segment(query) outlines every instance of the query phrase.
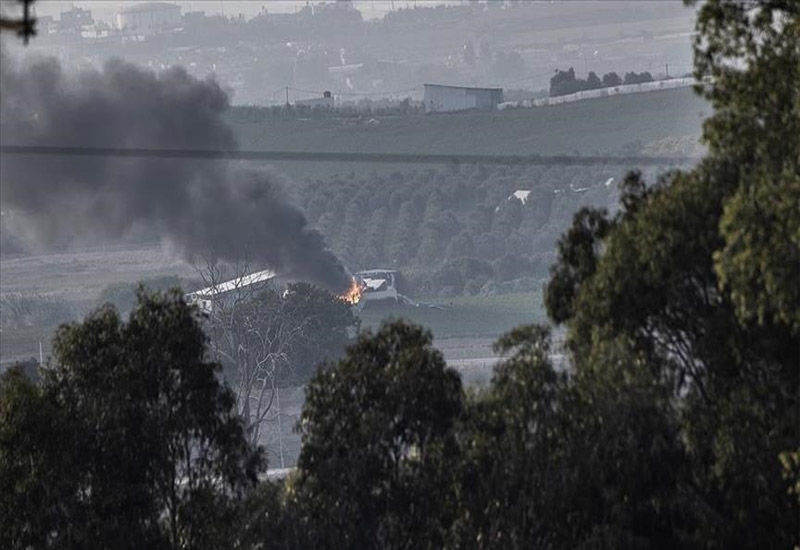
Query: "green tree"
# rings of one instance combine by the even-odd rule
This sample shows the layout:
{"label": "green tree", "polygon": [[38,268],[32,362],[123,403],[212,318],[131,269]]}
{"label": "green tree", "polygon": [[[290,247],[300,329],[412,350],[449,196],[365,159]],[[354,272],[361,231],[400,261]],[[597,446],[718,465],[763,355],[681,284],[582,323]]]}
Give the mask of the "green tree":
{"label": "green tree", "polygon": [[162,276],[150,278],[134,283],[130,283],[122,282],[109,284],[101,290],[97,299],[97,305],[110,304],[114,306],[122,316],[127,316],[137,303],[138,290],[142,286],[152,291],[168,291],[169,289],[187,285],[177,276]]}
{"label": "green tree", "polygon": [[698,88],[714,103],[715,113],[706,123],[704,134],[710,155],[691,172],[669,174],[648,187],[636,173],[626,178],[622,188],[622,209],[616,216],[580,214],[559,247],[559,259],[546,292],[550,317],[568,326],[567,344],[578,375],[619,376],[632,364],[605,353],[612,342],[657,387],[668,389],[688,466],[686,476],[668,481],[688,488],[691,509],[698,512],[694,527],[684,530],[684,540],[709,548],[790,547],[798,542],[799,503],[788,494],[779,458],[796,449],[800,434],[800,343],[796,320],[800,260],[797,254],[797,201],[799,125],[798,92],[800,7],[794,2],[733,2],[710,0],[700,5],[695,46],[697,77],[714,77]]}
{"label": "green tree", "polygon": [[615,72],[605,73],[602,79],[602,83],[604,87],[614,87],[622,85],[623,81],[621,77]]}
{"label": "green tree", "polygon": [[720,222],[724,243],[715,253],[715,267],[723,288],[728,291],[742,319],[754,319],[762,323],[770,320],[791,326],[794,334],[800,334],[800,251],[800,217],[797,213],[800,196],[800,4],[789,1],[725,2],[718,0],[703,3],[698,11],[697,34],[694,43],[696,77],[712,77],[714,84],[697,88],[714,105],[715,113],[705,122],[704,135],[711,155],[731,171],[727,184],[730,190]]}
{"label": "green tree", "polygon": [[570,67],[567,71],[557,70],[554,75],[550,80],[549,96],[553,97],[570,94],[579,91],[582,87],[583,82],[576,78],[574,68]]}
{"label": "green tree", "polygon": [[627,85],[632,84],[638,84],[650,82],[654,80],[651,73],[647,72],[637,73],[634,71],[625,73],[623,83]]}
{"label": "green tree", "polygon": [[572,317],[575,297],[581,283],[593,275],[597,268],[598,255],[603,239],[607,235],[610,225],[606,212],[583,208],[575,215],[572,228],[561,239],[558,245],[559,261],[551,270],[551,278],[545,290],[545,305],[552,320],[557,323],[562,323]]}
{"label": "green tree", "polygon": [[[283,292],[261,285],[242,285],[227,292],[224,297],[216,300],[204,323],[212,352],[225,368],[225,376],[235,391],[237,408],[253,444],[259,444],[264,424],[276,418],[275,404],[279,402],[280,388],[305,384],[322,361],[340,356],[359,328],[359,320],[354,314],[352,305],[327,291],[306,283],[291,283]],[[210,265],[203,273],[208,285],[212,286],[229,277],[221,267]],[[251,270],[245,265],[236,267],[237,279]]]}
{"label": "green tree", "polygon": [[418,232],[419,216],[412,200],[408,200],[402,204],[397,219],[388,253],[390,261],[401,265],[410,261],[416,254],[419,244],[417,240]]}
{"label": "green tree", "polygon": [[687,491],[679,482],[687,467],[669,402],[669,394],[646,373],[634,368],[636,363],[621,346],[610,344],[603,350],[607,358],[627,366],[620,369],[571,375],[552,366],[549,330],[539,325],[519,327],[501,338],[494,348],[507,358],[497,366],[490,387],[470,401],[459,435],[464,451],[459,480],[459,518],[453,531],[453,545],[465,548],[674,548],[687,546],[683,535],[694,517],[681,493]]}
{"label": "green tree", "polygon": [[546,542],[543,527],[550,515],[544,508],[545,503],[557,502],[558,496],[554,491],[561,473],[558,467],[564,434],[560,414],[567,385],[567,376],[555,372],[548,358],[549,336],[547,329],[539,326],[527,326],[518,328],[501,338],[495,346],[496,351],[503,353],[514,352],[510,358],[497,366],[489,390],[472,396],[459,432],[464,457],[459,470],[459,516],[453,531],[453,546],[467,548],[530,548]]}
{"label": "green tree", "polygon": [[0,546],[10,549],[60,547],[78,547],[87,537],[80,532],[81,524],[72,525],[71,521],[83,520],[85,514],[79,513],[79,495],[76,490],[77,479],[81,478],[79,453],[63,454],[61,450],[69,448],[75,435],[74,426],[54,402],[46,397],[42,388],[26,377],[21,367],[14,367],[3,374],[0,380]]}
{"label": "green tree", "polygon": [[[2,482],[3,536],[10,536],[8,548],[35,546],[66,548],[216,548],[232,546],[235,502],[253,486],[264,463],[261,451],[251,448],[234,407],[235,395],[218,381],[219,366],[206,359],[206,340],[196,310],[185,304],[178,290],[165,295],[141,294],[128,322],[123,322],[110,305],[96,310],[84,322],[61,326],[54,339],[54,363],[45,372],[41,387],[32,386],[13,373],[3,379],[0,404],[0,478]],[[20,469],[29,463],[37,466],[20,477]]]}
{"label": "green tree", "polygon": [[[360,320],[355,314],[352,306],[329,292],[306,283],[294,283],[289,285],[283,299],[281,311],[293,325],[305,327],[300,341],[292,348],[289,357],[292,368],[282,383],[300,385],[306,383],[315,373],[318,366],[324,362],[337,359],[344,353],[346,345],[352,341],[360,328]],[[264,319],[265,322],[275,322],[275,319]]]}
{"label": "green tree", "polygon": [[454,500],[450,471],[455,455],[454,425],[462,409],[462,390],[458,373],[446,366],[442,355],[431,347],[431,335],[418,327],[397,321],[382,326],[376,334],[364,333],[337,364],[320,371],[308,384],[306,401],[298,428],[303,440],[296,476],[290,482],[289,493],[302,518],[301,529],[310,535],[305,545],[321,548],[438,548],[444,544]]}
{"label": "green tree", "polygon": [[601,80],[594,71],[590,71],[587,77],[586,81],[586,85],[587,89],[592,90],[601,88],[603,84]]}

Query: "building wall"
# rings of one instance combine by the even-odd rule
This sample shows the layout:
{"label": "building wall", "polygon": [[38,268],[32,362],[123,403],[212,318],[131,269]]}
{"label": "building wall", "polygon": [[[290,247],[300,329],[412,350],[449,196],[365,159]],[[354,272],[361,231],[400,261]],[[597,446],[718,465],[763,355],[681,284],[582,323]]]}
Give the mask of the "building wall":
{"label": "building wall", "polygon": [[424,104],[427,112],[448,112],[472,109],[491,110],[496,108],[498,104],[502,102],[502,90],[496,89],[472,88],[443,86],[425,85],[425,93]]}
{"label": "building wall", "polygon": [[141,33],[150,34],[154,33],[162,29],[177,26],[181,24],[181,10],[179,6],[155,6],[151,8],[141,7],[123,11],[117,14],[117,24],[118,28],[136,31]]}
{"label": "building wall", "polygon": [[532,102],[532,106],[536,107],[562,104],[587,99],[591,99],[617,95],[647,92],[669,89],[681,88],[694,86],[697,81],[693,78],[678,78],[637,84],[621,85],[614,87],[583,91],[561,96],[552,97],[537,99]]}

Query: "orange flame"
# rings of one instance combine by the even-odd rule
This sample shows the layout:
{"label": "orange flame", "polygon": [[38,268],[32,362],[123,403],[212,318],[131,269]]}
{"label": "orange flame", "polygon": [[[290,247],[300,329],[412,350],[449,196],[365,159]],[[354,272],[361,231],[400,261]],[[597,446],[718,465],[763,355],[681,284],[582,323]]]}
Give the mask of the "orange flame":
{"label": "orange flame", "polygon": [[363,289],[362,287],[355,278],[353,278],[350,286],[347,291],[346,291],[339,296],[339,298],[348,303],[355,305],[359,302],[363,293]]}

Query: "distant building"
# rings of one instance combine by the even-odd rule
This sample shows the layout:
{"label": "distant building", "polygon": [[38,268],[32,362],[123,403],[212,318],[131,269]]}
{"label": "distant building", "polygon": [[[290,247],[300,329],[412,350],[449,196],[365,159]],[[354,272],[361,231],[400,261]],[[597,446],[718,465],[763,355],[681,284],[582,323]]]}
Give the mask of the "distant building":
{"label": "distant building", "polygon": [[47,35],[57,31],[57,24],[54,16],[37,16],[36,24],[38,33],[45,35]]}
{"label": "distant building", "polygon": [[80,33],[83,28],[93,25],[94,21],[90,10],[72,6],[69,10],[61,12],[59,20],[54,24],[59,32],[67,32]]}
{"label": "distant building", "polygon": [[362,302],[372,301],[389,300],[400,301],[401,297],[398,292],[396,286],[396,281],[398,274],[397,270],[379,269],[375,269],[357,272],[355,276],[363,289],[363,293],[361,298]]}
{"label": "distant building", "polygon": [[499,104],[503,102],[503,88],[484,88],[464,87],[429,84],[424,84],[424,103],[426,112],[449,112],[475,109],[482,110],[495,110]]}
{"label": "distant building", "polygon": [[182,22],[180,5],[163,2],[149,2],[141,4],[137,4],[121,10],[116,17],[116,21],[118,29],[149,35],[180,26]]}

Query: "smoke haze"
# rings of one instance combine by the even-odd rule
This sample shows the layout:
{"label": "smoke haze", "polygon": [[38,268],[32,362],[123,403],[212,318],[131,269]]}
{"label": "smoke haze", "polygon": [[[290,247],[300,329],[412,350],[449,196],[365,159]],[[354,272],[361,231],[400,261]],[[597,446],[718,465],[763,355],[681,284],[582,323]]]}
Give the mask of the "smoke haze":
{"label": "smoke haze", "polygon": [[[0,170],[3,206],[21,213],[27,233],[40,247],[57,248],[83,239],[118,238],[138,225],[151,228],[189,261],[208,254],[220,260],[262,263],[283,274],[299,277],[338,293],[347,287],[350,279],[344,266],[326,246],[321,234],[310,227],[303,212],[289,200],[280,177],[269,171],[246,168],[240,164],[217,160],[3,156]],[[195,80],[182,69],[171,69],[157,74],[118,60],[108,62],[101,71],[90,70],[68,75],[53,58],[17,66],[5,55],[0,70],[3,86],[0,109],[2,141],[6,144],[164,149],[190,149],[235,150],[236,140],[222,117],[228,106],[228,95],[214,80]]]}

